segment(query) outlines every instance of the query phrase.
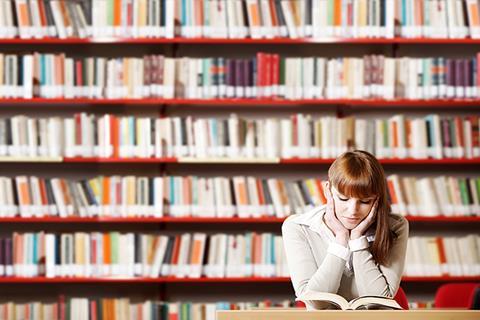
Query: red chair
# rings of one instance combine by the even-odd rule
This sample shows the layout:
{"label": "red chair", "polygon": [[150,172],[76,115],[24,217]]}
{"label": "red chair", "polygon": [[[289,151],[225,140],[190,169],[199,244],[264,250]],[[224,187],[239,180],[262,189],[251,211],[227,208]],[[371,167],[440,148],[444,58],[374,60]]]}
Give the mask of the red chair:
{"label": "red chair", "polygon": [[457,308],[468,309],[471,305],[474,291],[476,287],[480,285],[480,283],[448,283],[440,286],[437,291],[435,297],[434,304],[436,308]]}
{"label": "red chair", "polygon": [[409,306],[407,297],[404,291],[401,287],[399,287],[394,299],[404,310],[409,310]]}

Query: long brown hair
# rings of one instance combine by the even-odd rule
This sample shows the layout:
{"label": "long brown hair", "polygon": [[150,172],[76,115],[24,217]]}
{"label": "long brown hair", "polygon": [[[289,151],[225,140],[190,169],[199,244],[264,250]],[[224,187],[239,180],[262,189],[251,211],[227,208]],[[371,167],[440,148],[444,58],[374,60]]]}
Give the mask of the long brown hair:
{"label": "long brown hair", "polygon": [[334,187],[345,196],[359,198],[367,198],[373,196],[378,197],[377,211],[376,218],[371,227],[375,229],[375,239],[370,250],[375,261],[379,264],[387,264],[389,255],[394,239],[396,236],[389,226],[389,216],[392,211],[387,199],[387,184],[384,171],[377,159],[371,154],[365,151],[357,150],[343,153],[337,158],[330,167],[328,171],[328,178],[330,185]]}

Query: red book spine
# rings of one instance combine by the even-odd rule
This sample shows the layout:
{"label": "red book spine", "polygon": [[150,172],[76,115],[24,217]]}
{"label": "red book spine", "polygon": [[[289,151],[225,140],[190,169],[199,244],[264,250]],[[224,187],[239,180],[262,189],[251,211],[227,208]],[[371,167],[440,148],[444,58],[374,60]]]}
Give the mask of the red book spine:
{"label": "red book spine", "polygon": [[476,71],[477,77],[476,81],[477,89],[478,90],[480,90],[480,53],[477,53],[477,65],[476,63],[477,69],[477,73]]}
{"label": "red book spine", "polygon": [[272,55],[270,54],[265,54],[264,61],[265,61],[264,80],[265,89],[264,90],[268,93],[267,96],[271,96],[272,80]]}
{"label": "red book spine", "polygon": [[258,54],[257,52],[257,62],[256,60],[257,66],[257,77],[256,81],[257,95],[258,97],[262,96],[264,83],[265,78],[264,77],[264,53],[259,52]]}
{"label": "red book spine", "polygon": [[278,87],[280,83],[280,55],[278,54],[273,54],[272,57],[272,84],[274,88],[275,88],[273,92],[273,96],[278,96],[279,92],[278,91]]}
{"label": "red book spine", "polygon": [[117,158],[118,156],[119,158],[119,134],[118,121],[117,117],[116,117],[112,115],[110,118],[111,123],[110,124],[111,133],[110,135],[111,139],[111,143],[113,147],[113,157]]}
{"label": "red book spine", "polygon": [[78,146],[82,145],[82,130],[81,115],[77,113],[77,114],[74,115],[75,123],[75,145]]}
{"label": "red book spine", "polygon": [[474,115],[469,117],[469,120],[471,124],[472,132],[472,147],[480,147],[480,133],[479,120],[479,116]]}
{"label": "red book spine", "polygon": [[461,118],[457,116],[454,121],[455,121],[455,132],[457,144],[457,147],[464,148],[464,137],[463,122]]}
{"label": "red book spine", "polygon": [[65,301],[65,297],[64,295],[60,295],[59,298],[59,319],[62,320],[66,320],[66,314]]}
{"label": "red book spine", "polygon": [[297,115],[293,115],[291,118],[292,122],[292,144],[293,146],[297,146],[298,144],[298,129],[297,125],[298,125],[297,119]]}
{"label": "red book spine", "polygon": [[90,301],[90,319],[93,320],[97,320],[97,302],[95,300],[91,300],[93,301]]}
{"label": "red book spine", "polygon": [[40,18],[42,27],[47,27],[48,24],[47,21],[45,9],[44,2],[43,0],[39,0],[38,2],[39,8]]}
{"label": "red book spine", "polygon": [[82,64],[82,62],[81,60],[77,60],[75,63],[76,72],[75,79],[76,79],[75,84],[77,87],[81,87],[83,84]]}

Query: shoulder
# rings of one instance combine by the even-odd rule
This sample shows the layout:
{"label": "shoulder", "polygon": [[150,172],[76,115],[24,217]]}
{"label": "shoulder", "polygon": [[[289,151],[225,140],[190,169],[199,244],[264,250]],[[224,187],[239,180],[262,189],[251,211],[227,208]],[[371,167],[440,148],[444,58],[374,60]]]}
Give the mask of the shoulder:
{"label": "shoulder", "polygon": [[390,228],[397,236],[398,237],[406,236],[408,237],[409,228],[409,224],[407,219],[403,216],[396,214],[391,213],[389,217],[389,224]]}
{"label": "shoulder", "polygon": [[282,233],[287,232],[293,230],[300,230],[306,227],[308,228],[313,225],[318,223],[318,221],[322,216],[325,211],[325,207],[324,205],[316,207],[304,213],[300,214],[296,214],[292,215],[285,219],[282,225]]}

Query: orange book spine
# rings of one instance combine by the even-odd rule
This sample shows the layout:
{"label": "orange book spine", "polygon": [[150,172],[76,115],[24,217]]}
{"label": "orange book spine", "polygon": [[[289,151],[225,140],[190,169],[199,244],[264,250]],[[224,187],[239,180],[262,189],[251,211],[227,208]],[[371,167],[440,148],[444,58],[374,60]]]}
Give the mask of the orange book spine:
{"label": "orange book spine", "polygon": [[269,7],[271,14],[272,21],[272,25],[275,27],[278,27],[279,25],[277,14],[275,7],[274,0],[269,0]]}
{"label": "orange book spine", "polygon": [[319,191],[319,195],[322,202],[322,203],[326,204],[327,202],[327,200],[324,193],[324,189],[322,183],[323,182],[319,179],[315,179],[315,182],[317,187]]}
{"label": "orange book spine", "polygon": [[118,159],[119,155],[119,147],[120,139],[119,126],[119,122],[117,117],[111,114],[110,119],[111,123],[110,127],[111,131],[111,143],[113,147],[113,157]]}
{"label": "orange book spine", "polygon": [[[443,238],[439,237],[437,237],[436,240],[438,248],[440,261],[441,265],[446,265],[447,263],[446,255],[443,240]],[[443,271],[442,269],[442,273],[444,273]]]}
{"label": "orange book spine", "polygon": [[110,205],[110,178],[108,177],[103,177],[102,182],[102,204],[106,206]]}
{"label": "orange book spine", "polygon": [[118,1],[118,0],[113,2],[114,4],[114,9],[113,7],[114,13],[114,27],[120,27],[121,23],[121,11],[122,1]]}
{"label": "orange book spine", "polygon": [[259,199],[259,204],[263,206],[264,205],[266,204],[265,200],[265,196],[262,184],[261,179],[257,178],[256,181],[256,186],[258,191]]}
{"label": "orange book spine", "polygon": [[393,204],[398,204],[398,199],[395,190],[393,182],[391,180],[387,180],[387,185],[390,196],[391,202]]}
{"label": "orange book spine", "polygon": [[342,0],[335,0],[334,5],[334,26],[338,27],[341,26],[341,21],[342,11],[341,13]]}
{"label": "orange book spine", "polygon": [[392,124],[393,137],[392,138],[392,147],[394,148],[398,148],[398,125],[396,121],[393,121]]}
{"label": "orange book spine", "polygon": [[178,263],[180,247],[180,235],[176,235],[173,247],[171,263],[171,265],[177,265]]}
{"label": "orange book spine", "polygon": [[195,239],[193,243],[192,249],[191,260],[190,258],[191,264],[200,264],[202,259],[201,254],[202,254],[201,250],[202,246],[202,241],[197,239]]}
{"label": "orange book spine", "polygon": [[110,234],[106,233],[104,233],[103,236],[103,261],[105,265],[110,265],[111,263],[111,239]]}

